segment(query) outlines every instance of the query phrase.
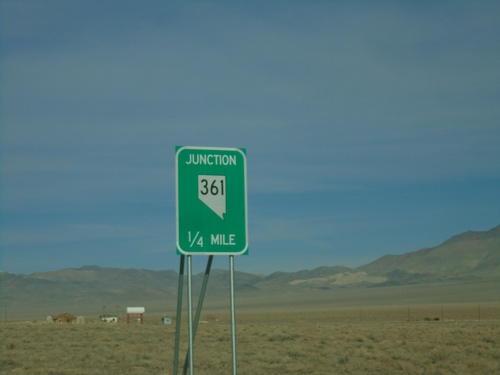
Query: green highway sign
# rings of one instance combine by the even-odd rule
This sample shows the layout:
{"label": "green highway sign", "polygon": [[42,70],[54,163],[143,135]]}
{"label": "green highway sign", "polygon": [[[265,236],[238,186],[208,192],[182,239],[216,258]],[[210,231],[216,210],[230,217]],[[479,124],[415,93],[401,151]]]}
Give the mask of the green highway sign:
{"label": "green highway sign", "polygon": [[176,150],[176,242],[178,253],[186,255],[240,255],[246,253],[248,249],[247,194],[246,154],[244,149],[234,148],[184,147],[178,146]]}

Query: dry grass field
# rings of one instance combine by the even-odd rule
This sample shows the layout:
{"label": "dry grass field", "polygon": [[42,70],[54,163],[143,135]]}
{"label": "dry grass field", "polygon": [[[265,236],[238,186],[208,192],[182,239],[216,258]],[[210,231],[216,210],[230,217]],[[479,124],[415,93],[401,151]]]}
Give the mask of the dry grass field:
{"label": "dry grass field", "polygon": [[[284,311],[275,310],[237,311],[237,328],[238,375],[303,374],[455,374],[500,374],[500,304],[481,304],[471,304],[368,307],[336,309],[319,309]],[[48,323],[40,321],[1,322],[1,359],[0,374],[60,375],[115,374],[173,374],[173,361],[175,325],[160,325],[160,316],[148,315],[144,325],[120,323],[102,323],[87,317],[85,324]],[[231,357],[230,326],[228,313],[212,311],[202,315],[194,347],[195,374],[232,374]],[[186,353],[187,329],[183,317],[181,364]]]}

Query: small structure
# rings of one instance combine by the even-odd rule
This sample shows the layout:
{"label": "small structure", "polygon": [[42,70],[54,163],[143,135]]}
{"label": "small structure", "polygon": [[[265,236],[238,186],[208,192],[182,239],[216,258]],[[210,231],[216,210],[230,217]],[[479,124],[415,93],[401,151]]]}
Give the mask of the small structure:
{"label": "small structure", "polygon": [[61,313],[54,317],[54,322],[63,323],[71,323],[77,319],[76,317],[68,313]]}
{"label": "small structure", "polygon": [[172,322],[171,318],[165,315],[165,316],[162,317],[162,324],[165,325],[170,325]]}
{"label": "small structure", "polygon": [[143,324],[144,318],[145,308],[143,307],[128,307],[126,308],[127,314],[127,324],[129,324],[131,319],[131,318],[135,317],[140,324]]}
{"label": "small structure", "polygon": [[118,321],[118,316],[114,315],[110,315],[104,314],[105,315],[100,315],[99,317],[102,322],[111,323],[117,323]]}

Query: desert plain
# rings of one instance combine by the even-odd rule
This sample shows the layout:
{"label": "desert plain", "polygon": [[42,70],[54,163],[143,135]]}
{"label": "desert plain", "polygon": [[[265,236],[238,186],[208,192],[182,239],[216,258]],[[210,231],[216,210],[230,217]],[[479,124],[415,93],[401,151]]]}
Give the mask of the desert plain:
{"label": "desert plain", "polygon": [[[418,300],[400,304],[393,300],[377,304],[377,295],[366,304],[326,304],[312,297],[298,296],[282,296],[274,302],[241,298],[236,317],[237,357],[237,373],[242,375],[303,374],[415,374],[423,375],[472,374],[500,374],[500,302],[483,300],[477,303],[471,300],[457,303],[424,303]],[[172,324],[164,325],[161,320],[162,314],[146,314],[143,325],[134,321],[128,325],[123,313],[117,323],[103,323],[94,315],[85,316],[84,324],[50,323],[45,320],[9,320],[1,322],[1,375],[20,374],[43,375],[142,374],[176,374],[173,366],[176,317],[172,313]],[[221,300],[218,305],[214,300],[202,312],[195,339],[193,369],[195,374],[232,374],[230,315]],[[181,319],[180,356],[178,374],[182,374],[184,361],[187,351],[187,321],[184,309]]]}

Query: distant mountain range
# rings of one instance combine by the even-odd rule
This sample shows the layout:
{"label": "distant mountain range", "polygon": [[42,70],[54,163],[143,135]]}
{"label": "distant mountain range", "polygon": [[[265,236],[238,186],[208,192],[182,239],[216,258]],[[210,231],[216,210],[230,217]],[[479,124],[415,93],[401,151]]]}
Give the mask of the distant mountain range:
{"label": "distant mountain range", "polygon": [[442,280],[446,279],[469,278],[487,278],[500,276],[500,225],[488,231],[469,231],[452,237],[436,247],[422,249],[418,251],[406,253],[401,255],[387,255],[380,258],[371,263],[361,267],[358,269],[372,275],[386,276],[389,280],[399,280],[406,275],[407,280],[437,278]]}
{"label": "distant mountain range", "polygon": [[[399,255],[386,255],[366,265],[356,268],[333,266],[295,272],[276,272],[269,275],[259,275],[235,271],[235,281],[238,295],[278,295],[298,293],[303,295],[315,291],[333,291],[340,288],[379,288],[427,283],[462,282],[500,279],[500,225],[488,231],[469,231],[453,237],[437,246]],[[0,278],[2,292],[1,305],[5,315],[9,310],[23,311],[26,315],[29,311],[46,312],[64,310],[82,310],[91,306],[93,310],[100,309],[104,312],[121,311],[126,306],[145,304],[155,305],[158,309],[171,310],[177,295],[178,273],[172,270],[158,271],[134,269],[103,268],[95,266],[87,266],[76,269],[65,269],[57,271],[35,273],[27,275],[2,272]],[[213,269],[210,274],[207,295],[214,297],[226,295],[229,287],[229,271]],[[194,290],[199,290],[204,274],[194,275]]]}

